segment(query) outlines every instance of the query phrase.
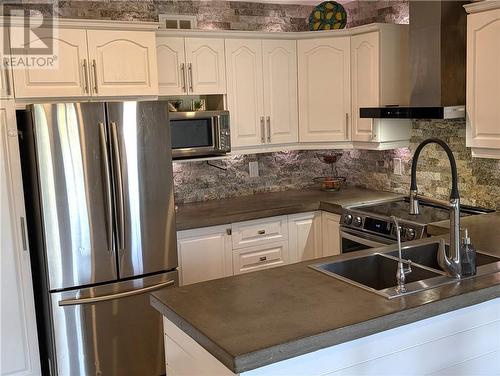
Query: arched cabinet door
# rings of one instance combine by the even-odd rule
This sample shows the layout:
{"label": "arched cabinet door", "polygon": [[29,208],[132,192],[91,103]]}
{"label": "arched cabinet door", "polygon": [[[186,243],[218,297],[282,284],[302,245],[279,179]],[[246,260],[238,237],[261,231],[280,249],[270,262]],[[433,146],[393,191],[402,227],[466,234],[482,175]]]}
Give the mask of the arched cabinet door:
{"label": "arched cabinet door", "polygon": [[185,62],[184,39],[183,37],[156,37],[156,47],[158,63],[158,75],[159,95],[180,95],[187,94],[186,78],[185,71]]}
{"label": "arched cabinet door", "polygon": [[351,95],[350,84],[350,36],[340,37],[298,40],[298,77],[299,99],[299,142],[315,142],[344,141],[349,139]]}
{"label": "arched cabinet door", "polygon": [[185,38],[185,44],[186,60],[187,66],[188,92],[191,94],[222,94],[226,93],[225,67],[224,48],[224,39],[198,38]]}
{"label": "arched cabinet door", "polygon": [[380,98],[379,93],[379,31],[369,33],[356,35],[351,37],[351,63],[352,85],[352,141],[373,141],[377,136],[373,126],[373,119],[363,118],[359,118],[359,109],[362,107],[378,107]]}
{"label": "arched cabinet door", "polygon": [[467,86],[466,96],[467,128],[467,146],[472,148],[472,156],[500,159],[500,41],[500,8],[477,13],[469,14],[467,20]]}
{"label": "arched cabinet door", "polygon": [[232,147],[243,147],[260,145],[265,143],[265,122],[263,96],[262,40],[228,39],[226,43],[227,91],[228,106],[231,116],[231,137]]}
{"label": "arched cabinet door", "polygon": [[158,95],[158,80],[155,33],[146,31],[89,30],[87,33],[89,58],[91,66],[91,79],[93,96],[103,97],[112,96],[139,96]]}
{"label": "arched cabinet door", "polygon": [[266,142],[274,144],[289,143],[294,143],[298,142],[298,114],[297,91],[297,66],[296,41],[292,40],[262,40],[263,57],[264,93],[264,104],[266,119]]}
{"label": "arched cabinet door", "polygon": [[[23,68],[18,63],[12,71],[15,85],[15,95],[17,99],[30,98],[73,97],[86,97],[90,95],[88,68],[86,31],[82,30],[61,28],[55,29],[39,29],[36,34],[41,36],[37,42],[53,46],[54,56],[39,60],[39,65],[26,64]],[[14,36],[18,31],[14,31],[10,36],[12,48],[16,47],[16,42]],[[19,32],[23,31],[19,28]]]}

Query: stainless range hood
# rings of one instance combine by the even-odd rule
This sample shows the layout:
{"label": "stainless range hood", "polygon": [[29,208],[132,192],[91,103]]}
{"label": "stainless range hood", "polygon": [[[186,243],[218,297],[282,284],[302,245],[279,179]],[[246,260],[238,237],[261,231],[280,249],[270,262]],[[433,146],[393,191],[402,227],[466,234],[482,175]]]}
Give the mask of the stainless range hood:
{"label": "stainless range hood", "polygon": [[440,119],[465,118],[466,43],[466,13],[462,6],[468,2],[458,1],[409,1],[410,13],[410,90],[410,105],[394,105],[383,107],[360,108],[360,118],[425,119]]}

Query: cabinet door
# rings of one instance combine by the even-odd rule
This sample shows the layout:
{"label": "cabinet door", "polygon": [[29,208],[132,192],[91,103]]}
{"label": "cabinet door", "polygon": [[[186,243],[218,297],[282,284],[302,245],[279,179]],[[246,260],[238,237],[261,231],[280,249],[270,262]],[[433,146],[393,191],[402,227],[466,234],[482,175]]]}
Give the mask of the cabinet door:
{"label": "cabinet door", "polygon": [[298,142],[298,114],[297,91],[297,72],[296,49],[296,41],[288,40],[264,40],[262,43],[263,59],[264,93],[264,107],[266,119],[266,142],[275,144],[286,143],[293,143]]}
{"label": "cabinet door", "polygon": [[341,253],[340,232],[340,216],[336,214],[326,212],[322,212],[322,228],[323,250],[323,256],[327,256],[338,255]]}
{"label": "cabinet door", "polygon": [[91,77],[93,82],[92,89],[94,96],[139,96],[158,95],[158,80],[155,33],[146,31],[87,30],[89,58],[92,66],[92,73]]}
{"label": "cabinet door", "polygon": [[304,142],[316,142],[339,141],[347,140],[349,136],[350,98],[351,93],[350,86],[350,37],[336,37],[334,38],[327,38],[304,40],[298,40],[299,120],[299,141]]}
{"label": "cabinet door", "polygon": [[184,38],[166,37],[156,37],[156,47],[158,64],[158,77],[159,95],[180,95],[187,94],[185,57],[184,44]]}
{"label": "cabinet door", "polygon": [[374,132],[373,119],[359,118],[359,107],[379,107],[379,31],[365,34],[356,35],[351,37],[351,61],[352,83],[352,141],[375,141],[378,135]]}
{"label": "cabinet door", "polygon": [[264,132],[265,122],[263,104],[263,86],[262,55],[261,40],[246,40],[230,39],[225,41],[226,47],[227,96],[228,106],[231,116],[231,141],[233,147],[253,146],[265,143]]}
{"label": "cabinet door", "polygon": [[29,252],[26,236],[26,229],[22,224],[25,218],[23,193],[15,117],[13,104],[3,100],[2,105],[9,105],[0,109],[0,207],[2,220],[0,241],[1,247],[0,266],[1,312],[0,375],[40,375],[40,369],[37,334]]}
{"label": "cabinet door", "polygon": [[288,216],[289,232],[290,262],[296,262],[308,260],[321,257],[323,253],[322,250],[323,246],[322,241],[322,219],[320,210],[315,212],[304,213]]}
{"label": "cabinet door", "polygon": [[225,67],[224,48],[224,39],[198,38],[186,38],[185,45],[187,69],[188,87],[189,93],[194,94],[222,94],[226,93]]}
{"label": "cabinet door", "polygon": [[233,275],[232,264],[232,253],[230,236],[227,233],[231,226],[227,225],[182,231],[178,232],[178,248],[180,268],[180,284],[185,285]]}
{"label": "cabinet door", "polygon": [[0,98],[5,99],[13,98],[12,73],[8,63],[8,58],[4,56],[5,52],[9,51],[8,37],[7,39],[6,37],[7,30],[3,26],[0,30]]}
{"label": "cabinet door", "polygon": [[13,71],[16,98],[39,98],[62,97],[85,97],[89,95],[90,90],[89,63],[87,55],[87,40],[85,30],[67,29],[58,29],[56,33],[52,34],[52,29],[39,29],[38,33],[41,35],[40,40],[47,44],[53,43],[55,53],[57,57],[53,67],[46,67],[42,68],[28,67],[23,68],[17,67]]}
{"label": "cabinet door", "polygon": [[497,159],[500,155],[500,109],[500,9],[488,11],[469,15],[467,31],[467,92],[466,105],[468,125],[467,134],[467,146],[474,148],[486,157],[490,154],[495,154]]}

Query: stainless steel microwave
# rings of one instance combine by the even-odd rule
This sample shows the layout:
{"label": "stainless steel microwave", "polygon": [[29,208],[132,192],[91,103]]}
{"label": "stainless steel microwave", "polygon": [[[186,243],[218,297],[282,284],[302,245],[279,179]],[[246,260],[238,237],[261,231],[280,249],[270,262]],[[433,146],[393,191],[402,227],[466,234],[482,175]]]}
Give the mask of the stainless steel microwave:
{"label": "stainless steel microwave", "polygon": [[192,112],[169,112],[171,132],[172,153],[173,159],[214,156],[223,155],[231,151],[229,111],[194,111]]}

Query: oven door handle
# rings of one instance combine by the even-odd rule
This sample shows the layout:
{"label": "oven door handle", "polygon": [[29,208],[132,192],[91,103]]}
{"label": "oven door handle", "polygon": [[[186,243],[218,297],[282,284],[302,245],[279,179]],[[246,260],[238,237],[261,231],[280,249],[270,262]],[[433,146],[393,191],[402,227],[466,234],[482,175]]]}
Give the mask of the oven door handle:
{"label": "oven door handle", "polygon": [[384,246],[392,244],[389,239],[385,242],[376,237],[371,236],[367,234],[356,234],[349,232],[345,230],[341,230],[341,237],[366,246],[375,248]]}

